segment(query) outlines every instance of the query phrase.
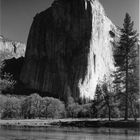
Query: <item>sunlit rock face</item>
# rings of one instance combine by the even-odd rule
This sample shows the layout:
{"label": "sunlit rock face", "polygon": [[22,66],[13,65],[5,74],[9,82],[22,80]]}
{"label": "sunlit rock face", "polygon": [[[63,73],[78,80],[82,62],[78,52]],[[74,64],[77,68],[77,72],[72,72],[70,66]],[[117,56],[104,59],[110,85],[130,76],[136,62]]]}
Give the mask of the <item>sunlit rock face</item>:
{"label": "sunlit rock face", "polygon": [[34,89],[38,91],[43,92],[52,96],[63,98],[63,99],[70,95],[76,99],[80,97],[84,97],[93,99],[94,97],[95,91],[97,84],[104,80],[104,78],[108,78],[111,72],[114,68],[113,52],[113,48],[112,43],[114,40],[116,27],[112,23],[107,17],[101,4],[96,0],[55,0],[50,8],[36,15],[32,24],[29,35],[28,39],[26,52],[25,57],[25,63],[22,70],[20,79],[31,89]]}
{"label": "sunlit rock face", "polygon": [[4,38],[6,37],[0,36],[0,59],[10,59],[14,57],[15,58],[24,57],[25,55],[25,53],[26,45],[23,43],[15,41],[11,41],[11,40]]}
{"label": "sunlit rock face", "polygon": [[104,10],[101,4],[97,1],[93,1],[91,2],[92,12],[92,33],[90,43],[90,49],[88,55],[88,62],[87,71],[84,82],[82,84],[82,78],[79,82],[79,87],[81,95],[82,96],[88,97],[93,99],[94,97],[95,92],[97,84],[100,84],[104,82],[104,80],[108,81],[110,79],[110,75],[115,68],[114,67],[113,48],[113,44],[112,44],[115,40],[115,34],[117,31],[116,27],[115,26],[105,14]]}

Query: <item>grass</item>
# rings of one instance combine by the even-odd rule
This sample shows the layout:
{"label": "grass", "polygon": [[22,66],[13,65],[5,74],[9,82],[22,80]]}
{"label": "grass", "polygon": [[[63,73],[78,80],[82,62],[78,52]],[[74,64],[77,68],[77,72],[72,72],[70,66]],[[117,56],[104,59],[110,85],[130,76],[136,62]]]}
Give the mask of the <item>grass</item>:
{"label": "grass", "polygon": [[67,119],[37,119],[21,120],[0,120],[0,125],[3,126],[15,126],[32,127],[40,127],[57,126],[65,126],[70,127],[68,126],[79,127],[105,127],[122,128],[139,128],[140,126],[140,120],[139,118],[137,122],[133,121],[135,120],[130,119],[129,121],[125,121],[121,119],[113,119],[110,121],[107,120],[109,119],[73,119],[71,118]]}

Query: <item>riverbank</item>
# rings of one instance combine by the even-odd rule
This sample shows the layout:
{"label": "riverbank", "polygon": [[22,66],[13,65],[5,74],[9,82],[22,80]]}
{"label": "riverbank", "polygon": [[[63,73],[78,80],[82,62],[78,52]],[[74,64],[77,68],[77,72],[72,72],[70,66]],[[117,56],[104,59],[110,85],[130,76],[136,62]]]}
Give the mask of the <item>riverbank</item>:
{"label": "riverbank", "polygon": [[0,126],[13,126],[30,127],[40,127],[57,126],[63,126],[70,127],[68,126],[75,127],[105,127],[122,128],[139,128],[140,126],[140,120],[139,120],[136,122],[132,120],[126,121],[118,119],[116,119],[109,121],[106,119],[33,119],[29,120],[0,120]]}

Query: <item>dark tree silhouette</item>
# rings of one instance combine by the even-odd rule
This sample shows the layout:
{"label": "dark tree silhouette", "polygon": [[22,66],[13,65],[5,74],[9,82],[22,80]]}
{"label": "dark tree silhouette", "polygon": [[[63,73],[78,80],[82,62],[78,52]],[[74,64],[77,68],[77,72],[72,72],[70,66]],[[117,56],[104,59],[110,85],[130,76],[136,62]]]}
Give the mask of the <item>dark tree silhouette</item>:
{"label": "dark tree silhouette", "polygon": [[124,111],[125,111],[124,116],[125,120],[128,120],[129,103],[129,102],[133,102],[130,99],[131,96],[132,98],[132,94],[137,93],[138,89],[138,84],[133,85],[135,84],[132,83],[138,83],[136,77],[135,72],[138,67],[138,59],[137,61],[138,55],[138,37],[137,30],[136,32],[133,28],[134,23],[131,19],[130,15],[127,13],[126,13],[124,21],[123,27],[121,30],[120,40],[118,44],[116,54],[115,53],[116,66],[118,67],[117,76],[117,80],[115,80],[119,83],[121,90],[121,94],[122,92],[124,96],[123,100],[125,108]]}

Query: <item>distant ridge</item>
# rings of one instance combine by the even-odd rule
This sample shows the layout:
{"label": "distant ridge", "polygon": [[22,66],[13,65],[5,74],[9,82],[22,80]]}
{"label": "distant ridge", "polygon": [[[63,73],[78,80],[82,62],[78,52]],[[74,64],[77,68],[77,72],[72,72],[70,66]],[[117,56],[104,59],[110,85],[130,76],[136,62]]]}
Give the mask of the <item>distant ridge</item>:
{"label": "distant ridge", "polygon": [[[14,57],[15,58],[24,57],[26,48],[26,45],[23,43],[17,41],[13,41],[9,39],[4,37],[5,36],[0,35],[0,58],[5,59],[10,59]],[[1,57],[3,54],[3,58]]]}

